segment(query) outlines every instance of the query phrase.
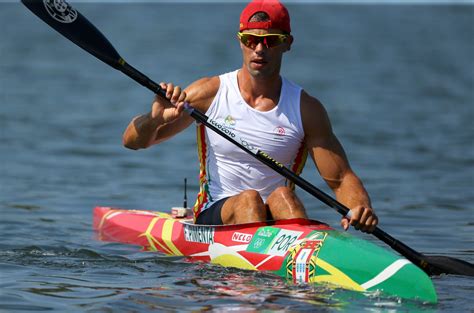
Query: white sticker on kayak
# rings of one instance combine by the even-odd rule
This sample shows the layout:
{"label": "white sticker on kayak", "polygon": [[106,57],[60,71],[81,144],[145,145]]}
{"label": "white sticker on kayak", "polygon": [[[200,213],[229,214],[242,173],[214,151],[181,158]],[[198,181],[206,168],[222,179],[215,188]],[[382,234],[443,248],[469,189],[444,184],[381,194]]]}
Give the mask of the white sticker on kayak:
{"label": "white sticker on kayak", "polygon": [[294,266],[294,279],[296,283],[301,283],[308,282],[308,270],[309,264],[312,254],[315,251],[312,249],[301,249],[298,254],[295,261]]}
{"label": "white sticker on kayak", "polygon": [[44,5],[46,10],[51,17],[57,21],[63,23],[70,23],[74,22],[77,18],[78,14],[76,10],[71,7],[66,1],[62,0],[43,0]]}
{"label": "white sticker on kayak", "polygon": [[252,234],[243,233],[239,232],[234,232],[232,236],[232,241],[243,243],[248,243],[250,242],[252,238]]}
{"label": "white sticker on kayak", "polygon": [[298,239],[302,232],[286,230],[285,229],[281,229],[270,244],[269,248],[266,252],[267,254],[280,256],[284,256],[289,249]]}
{"label": "white sticker on kayak", "polygon": [[212,227],[204,226],[184,225],[184,232],[185,240],[189,242],[193,242],[209,244],[213,244],[214,242],[214,228]]}

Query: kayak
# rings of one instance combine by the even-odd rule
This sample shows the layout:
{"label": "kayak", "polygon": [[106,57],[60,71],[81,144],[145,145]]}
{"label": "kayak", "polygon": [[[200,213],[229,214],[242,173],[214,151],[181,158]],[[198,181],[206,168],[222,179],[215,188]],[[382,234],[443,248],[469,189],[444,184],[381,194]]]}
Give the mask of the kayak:
{"label": "kayak", "polygon": [[129,210],[107,207],[95,207],[93,215],[93,226],[97,233],[99,240],[137,245],[148,251],[162,252],[167,255],[184,257],[191,261],[201,261],[228,267],[269,272],[289,280],[296,284],[315,283],[366,293],[380,292],[385,295],[431,303],[437,303],[437,296],[432,281],[422,270],[406,259],[371,242],[334,229],[319,221],[307,219],[293,219],[234,225],[194,225],[191,216],[178,218],[169,213],[140,210]]}

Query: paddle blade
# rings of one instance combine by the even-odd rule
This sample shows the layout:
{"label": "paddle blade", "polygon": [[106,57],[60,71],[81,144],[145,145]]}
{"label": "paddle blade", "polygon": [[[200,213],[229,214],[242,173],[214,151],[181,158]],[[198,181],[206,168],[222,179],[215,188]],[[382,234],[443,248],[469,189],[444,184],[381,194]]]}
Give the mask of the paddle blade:
{"label": "paddle blade", "polygon": [[57,31],[80,47],[92,54],[104,62],[117,69],[120,67],[120,63],[121,57],[109,41],[105,38],[101,32],[76,10],[69,5],[65,0],[21,0],[22,3],[38,17]]}
{"label": "paddle blade", "polygon": [[379,228],[377,227],[372,233],[372,234],[384,242],[392,248],[424,271],[431,276],[436,275],[447,274],[471,276],[474,276],[474,265],[468,262],[455,258],[443,256],[429,256],[419,253],[393,237]]}
{"label": "paddle blade", "polygon": [[474,276],[474,265],[466,261],[450,257],[442,256],[426,256],[425,254],[424,259],[429,265],[430,269],[430,275],[435,275],[448,274],[470,276]]}

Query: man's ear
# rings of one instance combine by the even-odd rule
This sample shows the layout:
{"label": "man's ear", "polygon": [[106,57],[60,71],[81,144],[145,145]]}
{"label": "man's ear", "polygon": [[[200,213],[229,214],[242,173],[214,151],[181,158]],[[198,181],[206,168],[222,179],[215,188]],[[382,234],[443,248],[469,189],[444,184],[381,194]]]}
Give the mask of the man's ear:
{"label": "man's ear", "polygon": [[289,35],[287,41],[288,47],[287,51],[291,50],[291,46],[294,40],[294,37],[291,35]]}

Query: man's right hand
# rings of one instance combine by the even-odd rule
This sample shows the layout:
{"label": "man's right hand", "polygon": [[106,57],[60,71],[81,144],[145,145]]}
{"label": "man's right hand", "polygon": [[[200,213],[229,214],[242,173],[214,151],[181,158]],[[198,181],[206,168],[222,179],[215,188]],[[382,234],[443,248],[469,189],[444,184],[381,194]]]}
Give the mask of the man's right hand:
{"label": "man's right hand", "polygon": [[186,97],[186,92],[182,90],[180,86],[175,86],[171,83],[165,83],[163,82],[159,84],[161,88],[166,91],[166,99],[161,96],[155,95],[154,101],[152,105],[151,118],[160,124],[168,123],[173,121],[180,117],[184,109],[184,105]]}

